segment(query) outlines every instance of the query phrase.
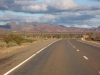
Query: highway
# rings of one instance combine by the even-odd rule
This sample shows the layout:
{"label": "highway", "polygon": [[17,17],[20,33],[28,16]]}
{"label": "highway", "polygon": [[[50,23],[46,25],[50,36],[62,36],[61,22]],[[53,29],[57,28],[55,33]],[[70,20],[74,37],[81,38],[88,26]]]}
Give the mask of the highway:
{"label": "highway", "polygon": [[76,40],[69,40],[63,39],[65,40],[60,40],[43,49],[39,51],[35,54],[29,59],[20,65],[16,68],[17,64],[15,67],[15,68],[10,69],[3,75],[100,75],[100,48],[95,46],[90,45],[85,43],[80,42]]}

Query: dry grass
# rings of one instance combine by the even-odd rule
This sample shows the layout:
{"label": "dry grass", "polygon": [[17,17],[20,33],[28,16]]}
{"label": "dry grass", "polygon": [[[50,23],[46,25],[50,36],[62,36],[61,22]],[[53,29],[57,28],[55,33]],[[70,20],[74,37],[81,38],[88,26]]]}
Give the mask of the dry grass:
{"label": "dry grass", "polygon": [[3,48],[5,49],[0,50],[0,54],[8,53],[13,52],[21,48],[24,48],[26,46],[24,45],[20,46],[18,46],[7,48]]}
{"label": "dry grass", "polygon": [[[4,42],[1,43],[0,41],[1,48],[0,49],[0,54],[3,54],[13,52],[22,48],[28,47],[30,45],[34,43],[36,43],[46,41],[46,39],[40,38],[39,39],[35,39],[33,40],[37,40],[32,43],[23,43],[23,44],[19,46],[18,44],[18,46],[8,47],[7,48],[7,44]],[[3,46],[2,47],[2,45],[3,45]]]}
{"label": "dry grass", "polygon": [[7,47],[7,44],[5,42],[1,41],[0,42],[0,50]]}

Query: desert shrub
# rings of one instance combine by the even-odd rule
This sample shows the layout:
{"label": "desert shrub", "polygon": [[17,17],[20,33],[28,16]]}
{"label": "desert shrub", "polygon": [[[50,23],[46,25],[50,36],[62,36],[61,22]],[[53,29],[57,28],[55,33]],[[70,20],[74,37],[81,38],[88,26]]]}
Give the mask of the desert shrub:
{"label": "desert shrub", "polygon": [[86,33],[87,36],[89,36],[85,38],[85,40],[92,41],[93,41],[93,33]]}
{"label": "desert shrub", "polygon": [[5,48],[7,44],[4,42],[0,41],[0,49]]}
{"label": "desert shrub", "polygon": [[30,43],[34,43],[32,42],[37,40],[25,39],[21,42],[23,43],[27,42]]}
{"label": "desert shrub", "polygon": [[100,34],[94,34],[93,39],[95,41],[100,41]]}
{"label": "desert shrub", "polygon": [[27,42],[32,43],[34,40],[27,39]]}
{"label": "desert shrub", "polygon": [[13,35],[12,34],[4,37],[4,41],[8,44],[10,43],[15,44],[15,43],[19,45],[21,45],[21,42],[24,40],[21,36]]}
{"label": "desert shrub", "polygon": [[18,44],[14,41],[10,41],[7,45],[8,47],[17,46]]}
{"label": "desert shrub", "polygon": [[91,41],[92,41],[92,38],[87,38],[84,40]]}
{"label": "desert shrub", "polygon": [[3,48],[5,46],[2,44],[0,44],[0,48]]}

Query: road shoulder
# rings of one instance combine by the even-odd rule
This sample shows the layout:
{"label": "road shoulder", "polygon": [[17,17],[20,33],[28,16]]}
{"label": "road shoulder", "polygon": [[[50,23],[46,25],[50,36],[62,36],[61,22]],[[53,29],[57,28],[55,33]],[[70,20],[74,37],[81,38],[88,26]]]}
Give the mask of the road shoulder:
{"label": "road shoulder", "polygon": [[94,42],[96,41],[91,41],[81,40],[77,40],[77,41],[88,44],[93,46],[100,47],[100,43]]}
{"label": "road shoulder", "polygon": [[7,53],[0,55],[0,74],[2,74],[9,70],[10,69],[17,65],[21,62],[28,58],[29,57],[33,54],[37,52],[37,51],[51,43],[57,39],[50,39],[48,40],[43,41],[35,43],[34,43],[30,45],[19,49],[13,52],[9,53]]}

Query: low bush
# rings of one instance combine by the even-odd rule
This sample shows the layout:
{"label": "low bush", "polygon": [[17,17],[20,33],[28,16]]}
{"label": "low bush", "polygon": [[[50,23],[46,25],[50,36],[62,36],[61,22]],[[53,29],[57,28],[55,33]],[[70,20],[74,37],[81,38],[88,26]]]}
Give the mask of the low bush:
{"label": "low bush", "polygon": [[25,39],[21,36],[10,34],[12,35],[8,35],[4,37],[4,41],[6,42],[8,47],[14,46],[21,45],[21,43],[26,43],[26,42],[31,43],[36,40],[26,39]]}
{"label": "low bush", "polygon": [[18,46],[18,45],[15,41],[11,41],[6,45],[9,47]]}
{"label": "low bush", "polygon": [[21,36],[13,35],[12,34],[4,37],[4,40],[8,45],[9,43],[21,45],[21,42],[24,40]]}
{"label": "low bush", "polygon": [[34,43],[32,42],[37,40],[25,39],[21,42],[23,43],[27,42],[30,43]]}

